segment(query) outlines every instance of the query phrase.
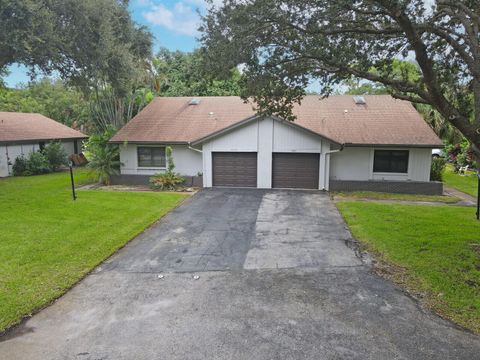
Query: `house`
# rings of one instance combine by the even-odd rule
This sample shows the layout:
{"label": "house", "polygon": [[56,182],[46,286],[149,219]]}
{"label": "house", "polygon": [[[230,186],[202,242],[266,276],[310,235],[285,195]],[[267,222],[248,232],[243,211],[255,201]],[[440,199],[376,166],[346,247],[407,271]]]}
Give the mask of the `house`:
{"label": "house", "polygon": [[4,112],[0,112],[0,177],[5,177],[12,174],[12,167],[17,157],[22,156],[28,156],[29,153],[40,150],[49,142],[55,140],[60,140],[68,154],[78,153],[81,147],[81,141],[87,137],[80,132],[70,128],[40,114],[30,113]]}
{"label": "house", "polygon": [[267,188],[298,188],[332,190],[363,190],[414,193],[441,194],[443,184],[430,181],[431,151],[444,145],[409,102],[395,99],[387,95],[371,96],[333,96],[323,99],[318,96],[307,96],[293,109],[296,119],[293,123],[274,116],[259,116],[250,104],[237,97],[170,97],[156,98],[112,138],[111,142],[121,144],[121,176],[114,181],[146,184],[149,176],[164,171],[166,166],[165,147],[171,146],[177,171],[193,183],[201,178],[203,187],[224,186]]}

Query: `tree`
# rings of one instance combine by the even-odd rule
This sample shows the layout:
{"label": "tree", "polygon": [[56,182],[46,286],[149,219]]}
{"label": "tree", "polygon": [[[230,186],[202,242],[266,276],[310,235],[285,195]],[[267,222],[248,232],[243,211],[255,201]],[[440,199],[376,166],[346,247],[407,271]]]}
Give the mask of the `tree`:
{"label": "tree", "polygon": [[139,112],[154,98],[154,94],[149,90],[145,88],[140,88],[121,97],[110,91],[106,90],[99,93],[90,103],[90,127],[92,132],[101,133],[113,129],[117,130],[127,123]]}
{"label": "tree", "polygon": [[[323,95],[329,95],[337,84],[348,79],[359,78],[382,84],[393,97],[432,106],[446,121],[460,131],[471,143],[478,157],[480,157],[480,14],[477,0],[438,0],[430,8],[424,0],[303,0],[229,0],[219,7],[212,5],[203,19],[201,39],[210,72],[221,75],[239,64],[244,64],[247,87],[244,96],[253,95],[261,112],[275,113],[292,120],[292,103],[301,101],[306,86],[312,78],[318,79],[324,84]],[[396,60],[415,58],[418,76],[413,78],[408,65],[399,72],[394,67]]]}
{"label": "tree", "polygon": [[362,81],[358,79],[349,79],[342,84],[347,88],[344,94],[349,95],[377,95],[388,94],[388,91],[383,85],[366,81]]}
{"label": "tree", "polygon": [[76,125],[86,124],[89,118],[88,107],[88,101],[82,93],[74,88],[68,86],[61,80],[53,81],[47,78],[42,79],[23,86],[19,89],[0,89],[0,111],[27,112],[40,113],[44,115],[69,126]]}
{"label": "tree", "polygon": [[220,80],[214,79],[206,73],[203,68],[203,58],[201,53],[198,49],[192,52],[171,51],[162,47],[154,59],[152,63],[154,78],[154,87],[160,96],[219,96],[240,95],[242,86],[241,82],[242,78],[240,72],[236,69],[230,70],[225,78]]}
{"label": "tree", "polygon": [[130,17],[127,0],[0,0],[0,74],[9,65],[15,63],[23,64],[30,68],[32,73],[41,72],[48,74],[54,72],[87,92],[92,88],[97,89],[108,85],[114,88],[118,94],[123,95],[129,91],[142,74],[145,62],[151,55],[152,35],[143,27],[137,26]]}

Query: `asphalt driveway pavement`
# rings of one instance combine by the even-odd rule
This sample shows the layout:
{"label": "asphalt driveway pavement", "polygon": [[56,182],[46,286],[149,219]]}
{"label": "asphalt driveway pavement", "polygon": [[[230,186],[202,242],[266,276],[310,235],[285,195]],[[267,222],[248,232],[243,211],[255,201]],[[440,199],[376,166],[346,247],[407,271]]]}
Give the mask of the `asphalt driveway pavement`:
{"label": "asphalt driveway pavement", "polygon": [[355,255],[350,235],[340,215],[328,196],[319,192],[240,189],[215,189],[201,191],[130,243],[55,303],[0,339],[0,359],[321,359],[480,359],[480,338],[463,330],[427,311],[389,282],[371,273],[368,266]]}

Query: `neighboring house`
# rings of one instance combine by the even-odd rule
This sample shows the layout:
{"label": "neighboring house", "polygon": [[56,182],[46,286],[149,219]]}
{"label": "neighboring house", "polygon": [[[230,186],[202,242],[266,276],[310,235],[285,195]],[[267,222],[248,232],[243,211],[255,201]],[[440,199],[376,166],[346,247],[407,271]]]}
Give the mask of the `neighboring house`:
{"label": "neighboring house", "polygon": [[332,190],[368,190],[415,193],[442,193],[442,183],[430,182],[431,150],[444,145],[409,102],[382,95],[361,97],[343,96],[332,96],[323,100],[316,96],[307,96],[294,109],[296,120],[291,122],[272,116],[258,116],[249,104],[237,97],[170,97],[156,98],[112,138],[111,142],[121,144],[121,177],[115,180],[121,182],[147,182],[148,176],[164,171],[166,166],[165,146],[172,146],[176,170],[190,180],[202,175],[203,187],[222,186],[269,188],[298,188]]}
{"label": "neighboring house", "polygon": [[22,156],[27,156],[32,152],[40,150],[49,142],[55,140],[60,140],[65,148],[67,155],[78,153],[81,149],[81,141],[87,137],[80,132],[70,128],[40,114],[30,113],[0,112],[0,177],[4,177],[12,175],[12,167],[17,157]]}

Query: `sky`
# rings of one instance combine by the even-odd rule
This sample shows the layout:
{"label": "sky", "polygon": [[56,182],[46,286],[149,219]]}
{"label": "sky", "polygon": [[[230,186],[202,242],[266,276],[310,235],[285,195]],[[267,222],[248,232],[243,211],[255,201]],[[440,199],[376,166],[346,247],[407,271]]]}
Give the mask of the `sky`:
{"label": "sky", "polygon": [[[130,0],[130,11],[133,18],[136,23],[147,26],[154,36],[154,53],[161,47],[165,47],[171,50],[175,50],[190,51],[199,46],[197,39],[199,35],[197,30],[200,20],[197,10],[201,12],[205,12],[206,2],[203,0]],[[27,70],[22,66],[14,65],[9,68],[11,74],[4,79],[8,87],[15,87],[22,83],[27,83],[30,79],[27,74]],[[219,3],[221,0],[214,0],[214,3]]]}

